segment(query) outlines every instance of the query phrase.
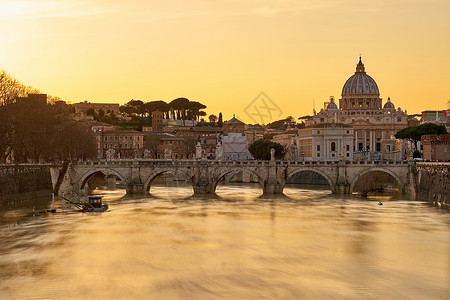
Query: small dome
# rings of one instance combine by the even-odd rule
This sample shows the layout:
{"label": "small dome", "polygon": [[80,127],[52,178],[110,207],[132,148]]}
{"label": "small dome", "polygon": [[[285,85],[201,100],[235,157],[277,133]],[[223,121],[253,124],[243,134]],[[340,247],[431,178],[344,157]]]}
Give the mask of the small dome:
{"label": "small dome", "polygon": [[229,125],[230,124],[243,124],[245,125],[242,121],[238,120],[233,114],[233,118],[225,122],[225,124]]}
{"label": "small dome", "polygon": [[338,108],[335,102],[333,101],[328,104],[326,109],[329,110],[338,110]]}
{"label": "small dome", "polygon": [[390,97],[388,97],[387,102],[384,104],[383,109],[394,109],[395,111],[395,105],[391,102]]}
{"label": "small dome", "polygon": [[344,85],[342,92],[342,98],[350,97],[359,96],[364,96],[379,97],[379,90],[377,84],[373,78],[366,74],[364,64],[362,63],[361,56],[359,62],[357,65],[355,74],[348,79]]}

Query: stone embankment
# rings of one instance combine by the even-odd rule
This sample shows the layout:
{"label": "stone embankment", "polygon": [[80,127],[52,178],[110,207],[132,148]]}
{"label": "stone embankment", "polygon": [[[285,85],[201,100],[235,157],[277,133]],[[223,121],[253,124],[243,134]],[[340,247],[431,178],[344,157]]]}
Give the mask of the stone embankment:
{"label": "stone embankment", "polygon": [[30,164],[25,164],[15,165],[5,164],[0,166],[0,204],[5,204],[21,202],[33,198],[51,195],[52,190],[52,184],[50,170],[50,165]]}
{"label": "stone embankment", "polygon": [[448,207],[450,208],[450,163],[427,163],[417,163],[417,173],[418,194],[419,198],[420,198],[432,201],[437,204]]}

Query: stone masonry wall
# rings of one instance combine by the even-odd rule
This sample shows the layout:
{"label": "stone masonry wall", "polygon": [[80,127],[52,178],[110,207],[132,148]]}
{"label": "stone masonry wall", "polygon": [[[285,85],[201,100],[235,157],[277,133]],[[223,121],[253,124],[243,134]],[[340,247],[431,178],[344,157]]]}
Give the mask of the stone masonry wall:
{"label": "stone masonry wall", "polygon": [[417,169],[419,173],[418,180],[418,190],[419,198],[430,200],[437,203],[445,206],[450,207],[450,163],[417,163]]}
{"label": "stone masonry wall", "polygon": [[0,165],[0,204],[19,202],[32,198],[48,195],[52,192],[52,185],[49,166],[29,165],[22,165],[18,166],[12,165]]}

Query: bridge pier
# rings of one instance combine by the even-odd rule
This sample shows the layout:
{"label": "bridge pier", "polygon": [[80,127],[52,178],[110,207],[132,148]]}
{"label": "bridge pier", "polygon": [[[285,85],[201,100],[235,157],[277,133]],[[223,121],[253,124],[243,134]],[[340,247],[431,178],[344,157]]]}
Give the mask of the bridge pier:
{"label": "bridge pier", "polygon": [[195,195],[210,194],[214,194],[217,183],[214,174],[214,168],[210,168],[206,165],[202,166],[204,167],[199,167],[194,169],[194,174],[192,178],[192,184]]}
{"label": "bridge pier", "polygon": [[144,188],[144,184],[140,183],[131,183],[127,185],[126,189],[126,193],[129,194],[146,194],[146,192]]}
{"label": "bridge pier", "polygon": [[348,178],[346,165],[343,161],[339,161],[338,163],[337,172],[337,180],[336,184],[332,188],[332,192],[336,194],[350,194],[351,192],[350,184],[347,179]]}
{"label": "bridge pier", "polygon": [[331,191],[335,194],[350,194],[350,185],[349,183],[345,181],[346,182],[340,182],[336,183],[333,190]]}
{"label": "bridge pier", "polygon": [[263,194],[282,194],[283,192],[284,185],[279,183],[275,178],[269,178],[269,180],[265,181],[263,185]]}

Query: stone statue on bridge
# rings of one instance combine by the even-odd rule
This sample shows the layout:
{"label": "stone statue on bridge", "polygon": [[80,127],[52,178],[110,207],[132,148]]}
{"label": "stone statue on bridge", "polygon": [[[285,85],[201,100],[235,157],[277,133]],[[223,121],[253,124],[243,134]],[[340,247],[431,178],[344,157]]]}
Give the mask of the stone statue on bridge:
{"label": "stone statue on bridge", "polygon": [[215,155],[216,160],[217,160],[221,161],[223,157],[223,148],[222,144],[218,142],[216,146]]}
{"label": "stone statue on bridge", "polygon": [[196,152],[195,153],[195,159],[197,160],[201,160],[202,158],[202,147],[200,143],[200,141],[198,141],[196,146],[195,147]]}
{"label": "stone statue on bridge", "polygon": [[110,148],[106,150],[106,160],[108,161],[112,161],[114,158],[115,150],[111,148]]}

